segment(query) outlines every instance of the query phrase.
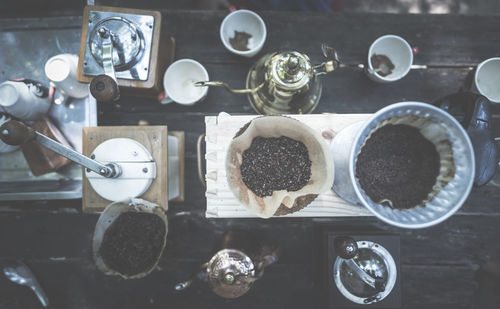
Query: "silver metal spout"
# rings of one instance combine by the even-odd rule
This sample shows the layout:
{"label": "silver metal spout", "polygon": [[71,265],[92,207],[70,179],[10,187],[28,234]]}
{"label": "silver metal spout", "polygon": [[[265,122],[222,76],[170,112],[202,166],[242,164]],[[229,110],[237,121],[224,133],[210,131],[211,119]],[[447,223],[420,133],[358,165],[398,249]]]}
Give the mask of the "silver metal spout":
{"label": "silver metal spout", "polygon": [[256,87],[251,89],[234,89],[230,87],[227,83],[220,81],[198,81],[193,84],[197,87],[209,87],[207,86],[223,87],[227,90],[232,93],[239,94],[243,94],[254,93],[260,90],[265,84],[266,83],[262,83]]}

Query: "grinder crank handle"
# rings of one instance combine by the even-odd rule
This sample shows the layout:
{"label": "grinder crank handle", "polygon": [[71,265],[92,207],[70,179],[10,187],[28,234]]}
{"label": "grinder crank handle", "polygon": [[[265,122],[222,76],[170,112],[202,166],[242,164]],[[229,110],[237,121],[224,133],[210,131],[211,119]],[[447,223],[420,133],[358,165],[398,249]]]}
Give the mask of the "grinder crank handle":
{"label": "grinder crank handle", "polygon": [[110,163],[105,165],[89,158],[53,140],[20,122],[12,120],[4,123],[0,128],[0,139],[7,144],[15,146],[22,145],[33,140],[40,145],[53,151],[58,154],[67,158],[72,161],[89,169],[104,177],[111,178],[115,178],[121,175],[121,169],[119,165],[115,163]]}
{"label": "grinder crank handle", "polygon": [[98,102],[105,102],[103,103],[114,101],[119,99],[120,95],[119,89],[114,69],[113,58],[113,33],[105,27],[99,27],[98,32],[102,39],[102,65],[104,70],[104,74],[99,75],[92,79],[89,87],[91,94],[95,97]]}
{"label": "grinder crank handle", "polygon": [[36,132],[33,128],[29,127],[18,121],[11,120],[4,123],[0,128],[0,139],[5,143],[9,145],[15,146],[19,146],[31,141],[36,138]]}

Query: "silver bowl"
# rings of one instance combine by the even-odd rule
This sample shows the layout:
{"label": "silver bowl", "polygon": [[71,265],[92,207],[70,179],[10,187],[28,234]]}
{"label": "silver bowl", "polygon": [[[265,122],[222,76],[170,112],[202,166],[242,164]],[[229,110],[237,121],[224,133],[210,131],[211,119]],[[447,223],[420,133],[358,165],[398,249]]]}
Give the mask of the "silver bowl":
{"label": "silver bowl", "polygon": [[[335,177],[333,189],[340,197],[352,203],[356,203],[364,206],[380,219],[389,224],[403,228],[424,228],[440,223],[455,213],[463,204],[467,198],[472,188],[475,172],[475,165],[473,148],[470,140],[464,129],[451,115],[436,107],[425,103],[415,102],[403,102],[390,105],[378,111],[367,121],[356,123],[339,132],[330,145],[330,149],[335,161]],[[455,170],[453,176],[446,180],[445,185],[435,190],[436,192],[423,205],[410,209],[399,210],[376,203],[367,196],[356,178],[356,159],[362,146],[371,133],[383,123],[396,118],[407,118],[417,118],[434,126],[445,132],[451,148],[452,160],[450,157],[448,164],[452,164]],[[441,155],[441,164],[443,167],[443,159]]]}

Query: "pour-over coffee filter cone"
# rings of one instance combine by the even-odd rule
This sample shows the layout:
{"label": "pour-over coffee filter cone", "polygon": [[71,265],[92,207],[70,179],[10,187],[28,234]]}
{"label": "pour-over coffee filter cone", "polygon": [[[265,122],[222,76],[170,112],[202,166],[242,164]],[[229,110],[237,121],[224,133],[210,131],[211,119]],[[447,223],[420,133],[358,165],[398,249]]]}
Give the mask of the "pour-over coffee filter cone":
{"label": "pour-over coffee filter cone", "polygon": [[[430,118],[425,118],[414,115],[404,115],[386,119],[378,123],[369,133],[363,142],[358,153],[361,152],[366,143],[376,131],[387,125],[406,125],[417,128],[426,139],[433,143],[439,155],[440,161],[440,167],[438,176],[432,190],[428,193],[427,197],[418,204],[414,205],[414,207],[418,207],[423,206],[430,201],[453,179],[455,172],[455,166],[453,158],[453,152],[451,143],[446,128],[442,126],[434,120]],[[392,205],[392,201],[388,200],[384,200],[385,203]],[[356,164],[359,157],[356,156]],[[380,201],[376,201],[377,203],[381,203]]]}
{"label": "pour-over coffee filter cone", "polygon": [[[226,171],[228,184],[235,196],[241,203],[261,217],[268,218],[274,215],[281,215],[290,213],[300,210],[313,201],[316,196],[328,190],[332,186],[334,176],[333,161],[329,153],[328,145],[324,142],[319,134],[306,125],[292,118],[281,116],[263,116],[253,120],[242,127],[229,146],[226,161]],[[290,191],[284,190],[274,191],[272,196],[260,197],[247,187],[243,181],[240,168],[243,160],[243,152],[249,148],[256,137],[271,138],[277,138],[282,136],[287,137],[303,143],[306,147],[311,161],[311,175],[307,184],[297,191]]]}
{"label": "pour-over coffee filter cone", "polygon": [[[349,177],[356,195],[360,202],[382,220],[390,224],[406,228],[422,228],[436,224],[446,219],[458,210],[465,201],[471,189],[474,178],[474,155],[471,142],[461,125],[449,114],[429,104],[413,102],[406,102],[391,105],[377,112],[372,118],[362,125],[354,139],[350,154],[349,165]],[[408,209],[395,209],[372,200],[363,190],[356,176],[356,159],[362,148],[373,133],[387,124],[404,124],[418,128],[424,137],[434,144],[440,158],[440,168],[438,176],[432,190],[424,201],[415,207]],[[342,192],[337,192],[342,196]]]}

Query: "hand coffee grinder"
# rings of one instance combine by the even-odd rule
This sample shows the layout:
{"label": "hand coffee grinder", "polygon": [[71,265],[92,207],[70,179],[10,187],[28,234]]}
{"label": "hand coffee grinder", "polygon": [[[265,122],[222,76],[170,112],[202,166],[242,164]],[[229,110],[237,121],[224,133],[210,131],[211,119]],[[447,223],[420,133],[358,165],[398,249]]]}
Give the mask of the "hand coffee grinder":
{"label": "hand coffee grinder", "polygon": [[161,90],[162,84],[161,77],[167,66],[172,62],[175,44],[173,38],[168,37],[162,27],[162,17],[160,12],[156,11],[142,10],[100,6],[87,6],[84,10],[77,77],[78,81],[90,83],[90,91],[98,102],[107,102],[117,100],[120,94],[119,87],[131,94],[151,96],[157,95]]}
{"label": "hand coffee grinder", "polygon": [[381,233],[349,235],[329,232],[327,250],[327,282],[326,286],[328,298],[328,308],[359,308],[367,305],[371,308],[401,308],[400,287],[400,274],[398,274],[399,258],[399,235]]}
{"label": "hand coffee grinder", "polygon": [[83,211],[88,212],[102,211],[111,202],[116,202],[131,198],[140,197],[159,205],[167,210],[168,204],[167,153],[167,126],[111,127],[88,127],[83,129],[83,152],[87,157],[51,139],[18,121],[11,120],[0,126],[0,139],[8,145],[22,145],[26,143],[35,143],[71,160],[84,167],[83,194]]}
{"label": "hand coffee grinder", "polygon": [[318,104],[322,91],[322,84],[318,76],[328,73],[339,67],[339,61],[336,51],[332,48],[323,44],[322,51],[327,60],[319,65],[313,66],[308,56],[296,51],[277,52],[264,55],[249,70],[246,81],[246,89],[236,90],[231,88],[227,83],[218,81],[200,81],[194,84],[198,86],[222,86],[232,93],[241,94],[247,94],[251,105],[257,113],[268,115],[277,114],[302,114],[311,113]]}

